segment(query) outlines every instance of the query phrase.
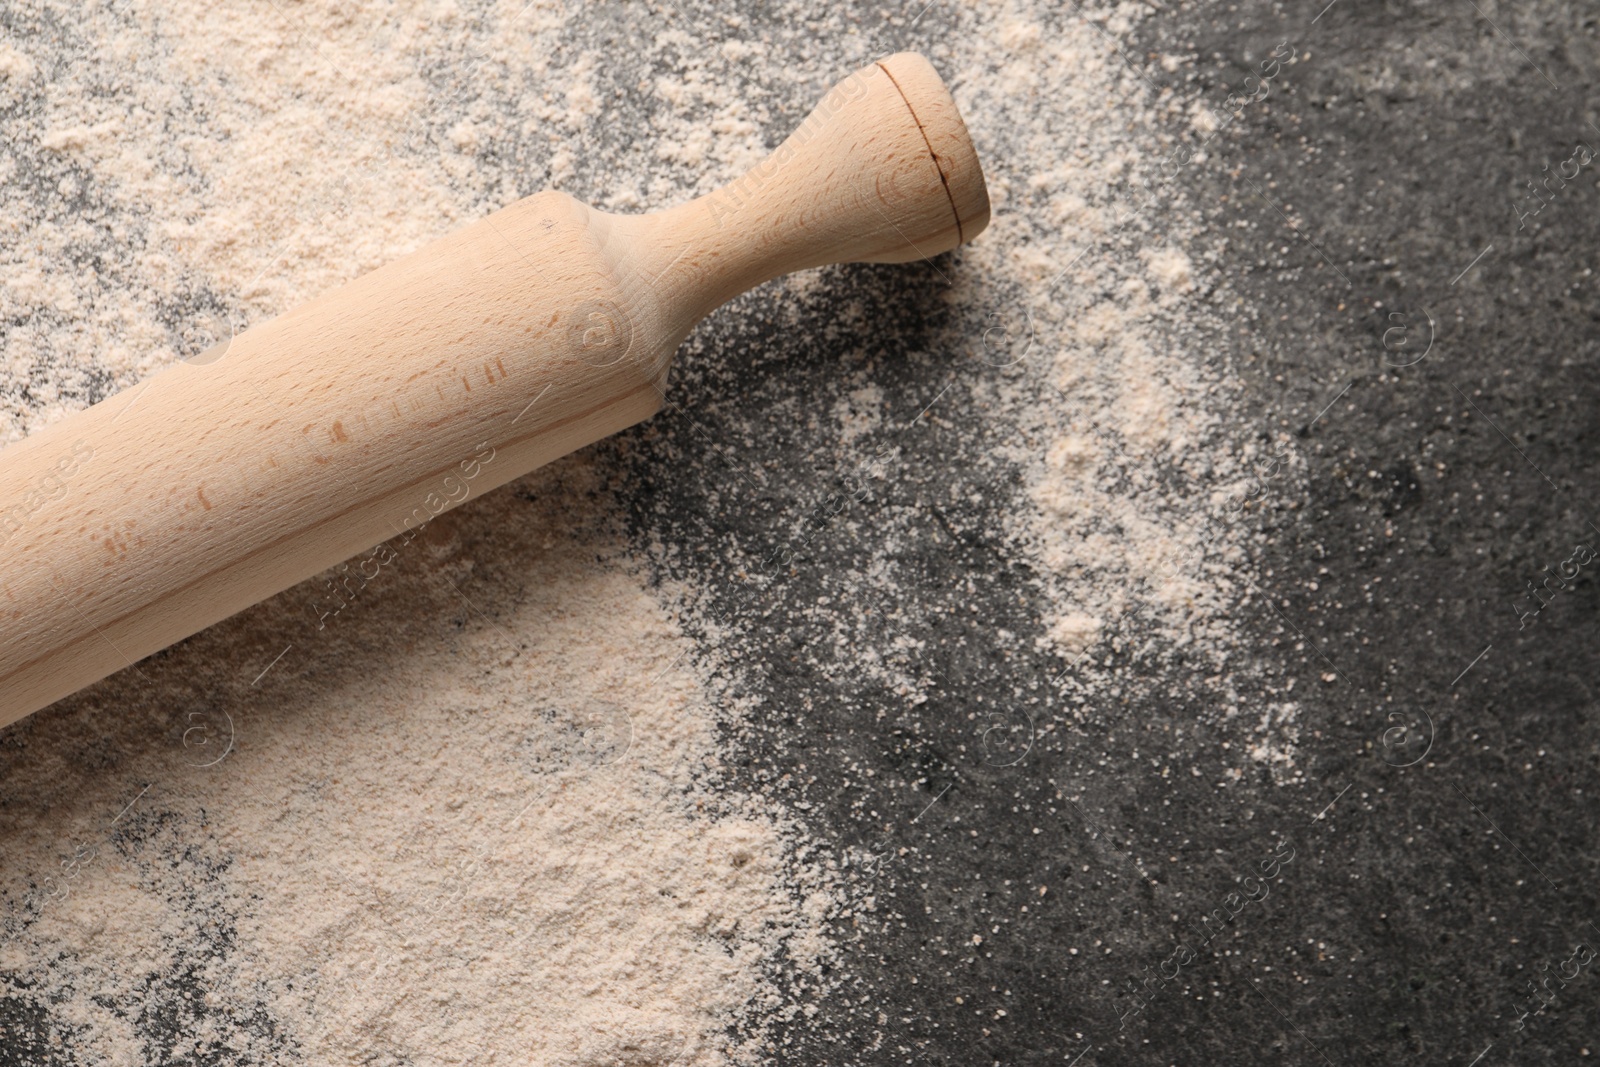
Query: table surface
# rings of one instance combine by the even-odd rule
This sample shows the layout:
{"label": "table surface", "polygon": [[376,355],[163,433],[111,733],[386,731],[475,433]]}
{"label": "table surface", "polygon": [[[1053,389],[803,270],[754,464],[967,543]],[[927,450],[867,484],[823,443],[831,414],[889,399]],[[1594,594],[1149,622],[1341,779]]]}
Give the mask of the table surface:
{"label": "table surface", "polygon": [[[1243,303],[1220,342],[1240,392],[1231,423],[1240,439],[1283,433],[1304,462],[1264,514],[1244,567],[1257,590],[1231,619],[1245,639],[1232,664],[1245,714],[1226,718],[1193,687],[1184,655],[1108,653],[1110,694],[1068,715],[1061,653],[1041,643],[1050,594],[1006,525],[1026,494],[1013,445],[1028,432],[983,409],[981,384],[962,379],[940,417],[897,439],[898,470],[844,521],[812,524],[790,574],[754,593],[727,546],[767,544],[846,483],[833,428],[794,412],[831,410],[867,373],[894,405],[910,406],[964,363],[950,337],[980,338],[989,323],[939,304],[940,271],[961,275],[965,252],[930,267],[832,269],[801,309],[751,294],[702,325],[680,354],[675,386],[685,405],[594,450],[622,502],[627,539],[655,577],[698,590],[683,627],[728,664],[726,682],[760,710],[762,730],[740,736],[735,782],[767,791],[873,880],[879,927],[843,945],[844,991],[820,1017],[785,1023],[775,1060],[798,1063],[1438,1063],[1567,1062],[1599,1046],[1600,977],[1581,971],[1529,1016],[1530,988],[1584,943],[1600,946],[1594,792],[1600,785],[1600,733],[1594,721],[1596,586],[1586,573],[1527,620],[1526,585],[1600,532],[1595,497],[1598,189],[1588,169],[1523,227],[1514,204],[1595,128],[1596,16],[1577,4],[1272,4],[1160,6],[1120,41],[1123,59],[1156,84],[1219,100],[1282,40],[1303,57],[1185,186],[1202,242],[1227,239],[1215,268]],[[899,9],[860,8],[849,17],[961,69],[976,69],[961,28],[984,14],[937,12],[909,29]],[[50,1005],[0,983],[0,1065],[77,1061],[48,1044]],[[1229,775],[1261,712],[1294,694],[1296,773]],[[580,44],[606,57],[608,85],[631,86],[650,72],[625,46],[634,15],[608,6]],[[904,639],[923,688],[914,707],[861,661],[857,642]],[[986,758],[971,712],[998,705],[1030,731],[1016,761]],[[994,131],[981,135],[991,169],[1015,181],[1051,167]],[[812,57],[805,30],[758,6],[738,31]],[[691,4],[650,15],[713,28],[721,16]],[[1225,933],[1197,940],[1201,913],[1230,908]],[[1234,895],[1276,855],[1264,900]],[[888,553],[898,580],[874,585],[861,576]],[[726,452],[764,471],[758,500]],[[838,640],[841,613],[871,616],[853,640]],[[1150,57],[1181,53],[1198,58],[1177,75]],[[804,110],[798,92],[770,120],[777,128]]]}

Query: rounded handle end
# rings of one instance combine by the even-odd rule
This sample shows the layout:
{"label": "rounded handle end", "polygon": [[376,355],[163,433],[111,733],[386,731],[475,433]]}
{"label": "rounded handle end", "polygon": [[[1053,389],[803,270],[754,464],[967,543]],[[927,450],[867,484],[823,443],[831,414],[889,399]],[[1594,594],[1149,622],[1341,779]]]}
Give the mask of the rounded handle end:
{"label": "rounded handle end", "polygon": [[729,258],[732,292],[782,273],[837,262],[902,262],[930,258],[973,238],[987,225],[990,209],[984,177],[962,117],[941,78],[925,57],[902,52],[861,68],[834,86],[797,129],[768,158],[736,180],[697,201],[684,214],[697,213],[710,237],[738,235],[739,253]]}
{"label": "rounded handle end", "polygon": [[832,87],[796,130],[762,162],[719,189],[674,208],[644,216],[607,216],[608,241],[618,274],[636,278],[638,291],[652,293],[658,306],[673,308],[674,327],[662,336],[682,336],[710,310],[766,280],[798,270],[842,262],[898,263],[930,258],[975,238],[989,222],[990,206],[984,176],[964,122],[943,80],[924,56],[902,52],[861,68]]}
{"label": "rounded handle end", "polygon": [[[973,239],[988,225],[991,209],[983,172],[965,124],[946,85],[931,63],[919,53],[903,52],[884,58],[876,63],[898,92],[924,143],[940,186],[936,191],[923,174],[921,195],[937,201],[937,192],[942,192],[948,204],[950,225],[914,236],[906,234],[905,247],[866,258],[878,262],[902,262],[936,255]],[[900,188],[902,196],[913,190]],[[907,178],[914,186],[918,177]]]}

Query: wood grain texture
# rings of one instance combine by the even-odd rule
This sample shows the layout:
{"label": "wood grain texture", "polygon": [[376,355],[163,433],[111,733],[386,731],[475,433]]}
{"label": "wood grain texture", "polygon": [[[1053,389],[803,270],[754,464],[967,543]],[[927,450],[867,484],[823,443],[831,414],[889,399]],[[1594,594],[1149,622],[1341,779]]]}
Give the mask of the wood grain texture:
{"label": "wood grain texture", "polygon": [[240,336],[191,363],[181,363],[0,452],[0,543],[8,560],[0,577],[0,725],[8,723],[561,455],[650,417],[661,407],[672,355],[696,322],[732,296],[781,274],[838,261],[914,261],[975,237],[989,219],[982,173],[954,104],[934,69],[920,56],[902,53],[862,69],[834,87],[789,139],[751,172],[711,194],[653,215],[618,216],[596,211],[559,192],[537,193]]}

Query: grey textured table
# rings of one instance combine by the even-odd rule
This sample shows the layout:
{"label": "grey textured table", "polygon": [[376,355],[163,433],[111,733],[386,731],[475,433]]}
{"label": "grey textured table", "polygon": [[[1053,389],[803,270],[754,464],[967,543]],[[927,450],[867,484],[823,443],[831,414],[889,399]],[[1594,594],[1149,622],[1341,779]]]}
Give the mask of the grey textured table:
{"label": "grey textured table", "polygon": [[[986,700],[1049,718],[1064,657],[1041,648],[1043,585],[1000,531],[1025,492],[1001,448],[1016,431],[956,402],[937,431],[902,437],[900,475],[848,521],[806,526],[803,566],[753,595],[728,545],[761,545],[848,483],[814,424],[792,416],[791,397],[823,410],[843,399],[842,354],[864,352],[891,407],[911,409],[959,358],[934,341],[944,331],[984,332],[929,296],[964,253],[930,267],[841,269],[828,275],[828,295],[783,318],[757,293],[706,324],[682,352],[676,388],[689,405],[598,449],[627,506],[628,537],[661,576],[703,591],[688,631],[736,652],[729,683],[763,709],[763,732],[742,740],[741,782],[774,789],[815,832],[866,858],[884,925],[871,939],[845,940],[843,991],[821,1017],[786,1023],[780,1062],[846,1064],[1569,1063],[1600,1048],[1600,981],[1574,946],[1600,946],[1594,792],[1600,785],[1600,735],[1595,719],[1597,589],[1586,569],[1524,625],[1528,586],[1596,533],[1599,188],[1587,169],[1524,227],[1517,206],[1578,140],[1596,145],[1596,13],[1578,4],[1243,3],[1166,5],[1141,23],[1118,57],[1160,85],[1159,53],[1194,52],[1200,93],[1221,98],[1282,40],[1308,54],[1187,185],[1207,233],[1228,238],[1219,267],[1256,310],[1225,335],[1246,396],[1236,424],[1290,433],[1306,463],[1302,487],[1268,517],[1248,569],[1262,591],[1240,619],[1252,679],[1297,683],[1299,780],[1285,785],[1265,770],[1219,789],[1248,731],[1186,702],[1182,656],[1130,662],[1132,707],[1110,700],[1032,740],[1018,762],[982,758],[968,714]],[[836,637],[839,612],[861,615],[856,642],[915,636],[932,686],[910,709]],[[0,984],[0,1065],[79,1062],[52,1041],[51,1005]],[[933,54],[961,52],[962,17],[864,8],[843,17]],[[610,7],[584,22],[580,43],[613,57],[603,80],[624,90],[642,78],[625,46],[643,14]],[[154,1042],[192,1025],[198,973],[174,975],[146,1021]],[[804,29],[756,6],[740,30],[809,55]],[[892,527],[899,585],[865,591],[859,583]],[[726,441],[769,474],[757,496],[727,459]],[[1262,900],[1235,895],[1276,855]],[[221,1046],[161,1062],[235,1063]],[[688,4],[676,16],[709,27],[718,15]],[[624,91],[612,120],[624,126],[635,101]],[[1576,969],[1535,998],[1531,983]],[[1022,174],[1025,160],[985,161]]]}

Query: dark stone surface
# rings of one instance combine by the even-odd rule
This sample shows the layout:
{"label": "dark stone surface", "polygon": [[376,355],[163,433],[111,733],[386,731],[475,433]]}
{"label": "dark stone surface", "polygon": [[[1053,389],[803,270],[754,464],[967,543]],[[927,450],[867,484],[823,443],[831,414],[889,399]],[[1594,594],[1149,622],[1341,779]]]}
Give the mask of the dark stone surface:
{"label": "dark stone surface", "polygon": [[[1521,231],[1512,205],[1524,183],[1600,137],[1589,124],[1596,16],[1572,4],[1515,9],[1345,0],[1326,11],[1256,2],[1166,10],[1126,50],[1147,76],[1170,83],[1154,53],[1196,52],[1203,97],[1219,104],[1284,40],[1297,54],[1185,180],[1227,248],[1222,267],[1259,312],[1229,336],[1251,400],[1237,425],[1293,431],[1308,465],[1302,500],[1269,520],[1268,549],[1252,566],[1267,595],[1244,621],[1261,675],[1298,681],[1301,783],[1223,778],[1244,735],[1177,701],[1132,694],[1132,708],[1095,707],[1087,724],[1019,740],[1027,724],[1064,723],[1054,660],[1032,648],[1044,614],[1038,582],[996,536],[1019,485],[988,448],[1001,429],[969,411],[862,443],[863,462],[889,448],[894,466],[868,483],[827,460],[804,416],[841,396],[839,354],[860,346],[892,409],[915,413],[959,360],[925,353],[928,277],[864,270],[830,274],[829,288],[868,301],[869,331],[839,330],[825,295],[796,328],[765,320],[759,295],[709,323],[682,356],[677,409],[634,438],[620,456],[640,545],[658,544],[661,569],[705,591],[707,615],[734,629],[739,672],[769,733],[751,747],[745,774],[797,802],[820,833],[853,844],[885,887],[845,966],[852,982],[816,1024],[794,1026],[784,1063],[932,1063],[1567,1063],[1600,1049],[1600,976],[1584,965],[1542,1013],[1519,1021],[1535,982],[1600,943],[1596,891],[1595,587],[1588,568],[1520,630],[1517,599],[1582,540],[1595,541],[1595,254],[1600,193],[1589,168]],[[900,635],[919,641],[907,668],[931,682],[920,706],[865,676],[858,659]],[[891,563],[896,580],[864,600],[849,575],[875,560]],[[1262,900],[1226,899],[1263,869],[1274,872]],[[1200,916],[1220,907],[1235,914],[1208,938]],[[659,477],[687,457],[694,479]]]}

